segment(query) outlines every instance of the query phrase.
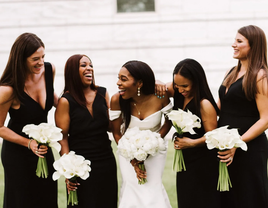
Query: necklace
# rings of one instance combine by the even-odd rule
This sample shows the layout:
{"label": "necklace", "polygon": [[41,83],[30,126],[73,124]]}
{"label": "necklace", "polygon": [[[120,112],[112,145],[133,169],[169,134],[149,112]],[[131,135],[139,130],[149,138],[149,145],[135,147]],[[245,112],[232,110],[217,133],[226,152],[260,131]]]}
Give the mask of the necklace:
{"label": "necklace", "polygon": [[135,107],[137,110],[139,116],[140,116],[140,112],[136,104],[137,103],[133,103]]}

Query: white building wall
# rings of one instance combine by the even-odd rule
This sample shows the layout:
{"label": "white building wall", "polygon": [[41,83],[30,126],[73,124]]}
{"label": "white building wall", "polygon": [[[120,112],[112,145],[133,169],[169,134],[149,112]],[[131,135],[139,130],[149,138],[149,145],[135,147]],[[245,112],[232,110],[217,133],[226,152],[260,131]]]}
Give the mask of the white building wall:
{"label": "white building wall", "polygon": [[114,94],[117,90],[116,82],[119,69],[125,62],[134,59],[142,60],[150,65],[155,72],[156,78],[166,82],[171,81],[173,69],[178,62],[185,58],[194,58],[202,64],[206,72],[213,93],[217,101],[217,90],[226,71],[237,62],[232,57],[233,52],[231,46],[237,31],[240,27],[251,24],[259,26],[268,34],[268,0],[155,0],[156,11],[144,13],[116,13],[116,0],[12,0],[0,0],[0,73],[2,73],[8,58],[10,49],[17,36],[25,32],[32,32],[38,35],[46,45],[46,60],[55,64],[57,72],[55,87],[56,92],[60,94],[63,88],[63,69],[67,58],[76,53],[86,54],[92,59],[94,66],[96,83],[108,88],[110,95]]}

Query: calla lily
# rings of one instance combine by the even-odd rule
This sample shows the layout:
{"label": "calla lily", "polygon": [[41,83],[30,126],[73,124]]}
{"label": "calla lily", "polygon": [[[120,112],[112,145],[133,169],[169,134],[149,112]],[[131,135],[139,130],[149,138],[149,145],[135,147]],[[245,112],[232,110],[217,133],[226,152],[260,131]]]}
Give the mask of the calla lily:
{"label": "calla lily", "polygon": [[[201,121],[199,117],[193,114],[192,113],[191,111],[187,110],[187,112],[182,110],[183,109],[179,109],[177,110],[173,110],[169,113],[167,114],[168,118],[172,121],[172,123],[176,130],[179,135],[182,136],[184,132],[188,132],[191,134],[196,134],[196,132],[192,129],[197,128],[201,128]],[[186,169],[184,161],[183,154],[182,150],[178,149],[180,150],[175,150],[174,157],[173,166],[173,170],[177,172],[186,171]]]}
{"label": "calla lily", "polygon": [[[84,157],[80,155],[76,155],[74,151],[71,151],[67,154],[63,154],[60,158],[60,159],[54,162],[53,165],[56,171],[54,172],[52,176],[53,180],[57,180],[62,176],[63,176],[71,181],[75,181],[77,177],[79,177],[84,180],[85,180],[89,177],[89,173],[91,170],[91,166],[90,168],[91,163],[88,159],[86,161]],[[68,197],[68,206],[71,202],[72,205],[77,204],[78,204],[77,195],[76,191],[70,191],[70,193]]]}
{"label": "calla lily", "polygon": [[[247,151],[247,147],[246,143],[242,140],[241,141],[241,136],[239,135],[238,130],[234,128],[232,129],[228,129],[228,126],[223,126],[208,132],[204,135],[206,139],[206,143],[209,150],[210,149],[216,148],[222,151],[233,148],[234,147],[239,148],[239,146],[242,150]],[[217,190],[222,191],[229,191],[229,186],[232,187],[230,178],[229,177],[228,170],[226,165],[227,164],[220,161],[219,164],[219,174]]]}
{"label": "calla lily", "polygon": [[[37,141],[37,143],[52,147],[56,149],[59,153],[61,146],[57,141],[61,140],[62,136],[61,129],[52,125],[53,124],[44,123],[38,124],[40,125],[29,124],[23,127],[22,132],[23,132],[31,138],[32,138]],[[39,157],[38,160],[36,172],[36,175],[39,177],[47,178],[48,174],[47,164],[46,161],[46,157],[43,158]]]}

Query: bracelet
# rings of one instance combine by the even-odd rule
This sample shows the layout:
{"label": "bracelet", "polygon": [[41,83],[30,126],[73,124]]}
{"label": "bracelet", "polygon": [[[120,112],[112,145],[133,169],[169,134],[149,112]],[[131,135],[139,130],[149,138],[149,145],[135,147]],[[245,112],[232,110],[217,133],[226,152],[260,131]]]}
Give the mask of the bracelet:
{"label": "bracelet", "polygon": [[30,151],[30,145],[33,139],[30,139],[29,143],[28,141],[28,148]]}

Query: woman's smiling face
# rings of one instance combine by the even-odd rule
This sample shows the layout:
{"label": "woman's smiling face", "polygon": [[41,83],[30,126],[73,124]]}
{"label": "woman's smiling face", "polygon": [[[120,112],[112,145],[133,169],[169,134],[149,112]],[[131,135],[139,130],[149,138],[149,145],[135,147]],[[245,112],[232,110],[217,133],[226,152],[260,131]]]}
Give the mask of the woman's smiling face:
{"label": "woman's smiling face", "polygon": [[137,94],[138,86],[136,81],[134,78],[125,67],[122,67],[119,72],[118,77],[117,85],[118,85],[119,92],[123,99],[127,99],[132,98],[136,96],[137,96]]}
{"label": "woman's smiling face", "polygon": [[85,87],[90,86],[92,84],[93,76],[93,66],[91,61],[88,57],[84,56],[80,59],[79,67],[79,71],[80,77],[82,82]]}
{"label": "woman's smiling face", "polygon": [[184,77],[179,74],[175,74],[174,77],[174,84],[175,88],[177,88],[180,94],[181,93],[185,98],[189,98],[192,97],[192,88],[193,84],[192,81]]}

